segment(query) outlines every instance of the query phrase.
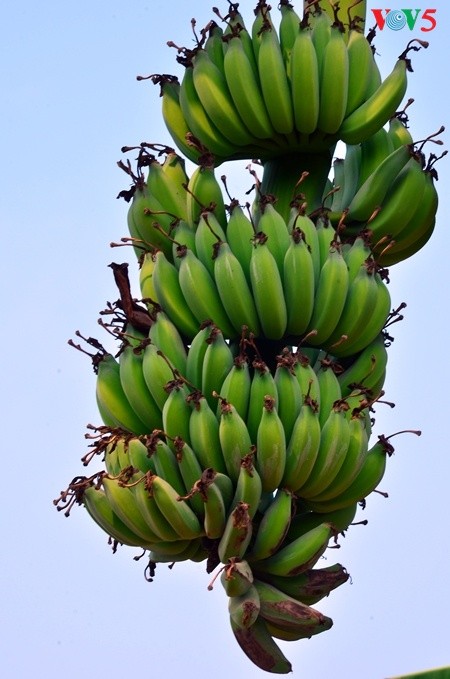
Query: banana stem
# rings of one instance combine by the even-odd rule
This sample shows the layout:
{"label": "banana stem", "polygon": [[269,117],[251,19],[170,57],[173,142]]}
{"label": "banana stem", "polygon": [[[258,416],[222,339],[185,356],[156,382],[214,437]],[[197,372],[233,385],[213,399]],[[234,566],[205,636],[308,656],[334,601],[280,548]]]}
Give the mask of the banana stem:
{"label": "banana stem", "polygon": [[332,152],[328,150],[320,153],[308,154],[294,154],[280,157],[269,160],[264,164],[264,171],[260,190],[262,194],[273,194],[277,199],[274,206],[287,222],[289,218],[290,204],[299,193],[304,195],[308,214],[322,207],[323,194],[332,162]]}
{"label": "banana stem", "polygon": [[329,15],[333,22],[335,18],[334,6],[339,5],[338,16],[344,24],[347,32],[349,24],[357,17],[359,17],[358,26],[364,33],[367,13],[367,0],[304,0],[303,6],[305,12],[318,6]]}

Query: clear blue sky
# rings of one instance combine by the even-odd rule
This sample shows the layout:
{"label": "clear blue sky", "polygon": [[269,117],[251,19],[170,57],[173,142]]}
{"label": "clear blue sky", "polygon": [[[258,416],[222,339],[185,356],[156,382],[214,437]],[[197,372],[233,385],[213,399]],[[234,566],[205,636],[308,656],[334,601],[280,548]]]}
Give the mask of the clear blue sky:
{"label": "clear blue sky", "polygon": [[[76,330],[101,337],[97,324],[98,312],[117,296],[108,262],[133,260],[132,252],[111,250],[108,244],[126,234],[126,204],[114,198],[128,183],[116,165],[122,146],[146,141],[171,142],[163,126],[157,89],[147,82],[137,83],[135,75],[177,71],[174,51],[165,46],[168,39],[188,45],[192,16],[203,26],[212,16],[210,0],[158,2],[110,0],[36,3],[25,0],[3,6],[0,47],[2,105],[0,109],[3,331],[1,335],[3,372],[2,557],[0,639],[3,677],[18,679],[34,675],[50,679],[107,676],[111,679],[145,675],[194,678],[211,673],[216,679],[263,676],[238,649],[229,629],[226,598],[219,583],[211,593],[202,564],[180,564],[170,571],[161,566],[154,584],[145,583],[142,563],[133,562],[134,550],[124,549],[111,556],[105,537],[81,508],[66,520],[51,503],[71,478],[83,471],[79,459],[86,451],[85,426],[98,420],[94,396],[95,379],[88,360],[66,345]],[[424,430],[422,437],[400,436],[381,487],[390,494],[388,500],[373,494],[362,518],[369,518],[368,527],[353,527],[340,550],[327,552],[327,563],[343,562],[353,579],[318,606],[335,620],[331,632],[286,647],[297,677],[304,679],[379,679],[450,662],[448,647],[448,612],[450,605],[448,578],[448,480],[450,476],[448,441],[450,362],[447,355],[450,272],[448,242],[450,166],[446,158],[438,165],[441,202],[435,234],[421,254],[391,270],[393,303],[407,302],[406,319],[397,325],[388,368],[387,397],[398,405],[394,410],[379,407],[375,435],[412,427]],[[449,124],[448,66],[449,4],[437,0],[437,29],[428,34],[431,48],[414,55],[408,95],[417,100],[410,110],[412,135],[418,140]],[[409,31],[384,31],[375,40],[381,68],[386,76],[410,36]],[[249,186],[242,165],[223,168],[239,197]],[[242,1],[241,9],[249,22],[254,2]],[[129,266],[136,296],[138,266]]]}

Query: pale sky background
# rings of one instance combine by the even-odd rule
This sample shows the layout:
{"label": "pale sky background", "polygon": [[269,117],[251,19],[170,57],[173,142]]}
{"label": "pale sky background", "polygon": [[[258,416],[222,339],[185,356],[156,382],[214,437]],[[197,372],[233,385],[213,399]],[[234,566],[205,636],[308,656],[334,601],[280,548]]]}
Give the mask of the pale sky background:
{"label": "pale sky background", "polygon": [[[190,44],[190,19],[195,16],[200,27],[213,17],[210,0],[158,2],[83,0],[77,2],[3,3],[0,48],[2,105],[0,111],[3,332],[2,336],[3,446],[1,509],[2,524],[0,650],[2,677],[13,679],[35,676],[50,679],[107,676],[111,679],[148,676],[194,679],[200,676],[260,678],[264,675],[240,651],[229,628],[226,597],[219,583],[211,593],[203,564],[178,564],[171,572],[161,565],[152,585],[143,580],[143,564],[132,561],[136,551],[125,547],[112,556],[103,534],[80,507],[68,520],[54,510],[52,500],[82,468],[80,458],[86,451],[86,423],[99,423],[94,396],[95,378],[88,360],[66,345],[76,330],[107,340],[97,325],[98,312],[118,296],[108,264],[112,261],[129,261],[135,295],[139,295],[132,251],[110,249],[108,244],[126,234],[126,204],[114,198],[129,182],[116,165],[122,146],[146,141],[172,143],[162,121],[158,88],[134,78],[140,73],[182,73],[165,41]],[[408,302],[405,321],[397,325],[388,368],[387,397],[398,405],[393,409],[379,407],[374,435],[410,428],[423,429],[422,437],[396,437],[395,452],[381,486],[390,499],[372,495],[361,518],[369,518],[368,526],[351,528],[339,551],[327,551],[325,566],[340,560],[353,578],[316,607],[334,619],[333,629],[310,640],[283,645],[294,668],[293,677],[304,679],[378,679],[450,663],[448,611],[450,607],[448,482],[450,475],[448,443],[450,363],[447,353],[450,276],[448,234],[450,215],[450,164],[446,158],[438,164],[440,203],[436,232],[422,253],[391,269],[392,303]],[[419,141],[445,124],[449,128],[448,61],[449,3],[438,0],[420,6],[437,8],[437,28],[426,36],[431,48],[414,55],[407,96],[416,99],[410,110],[412,135]],[[412,35],[407,29],[396,33],[386,29],[375,39],[380,67],[385,76]],[[250,183],[240,163],[223,166],[235,194],[242,198]],[[254,3],[243,1],[240,8],[249,23]],[[424,37],[417,28],[411,37]]]}

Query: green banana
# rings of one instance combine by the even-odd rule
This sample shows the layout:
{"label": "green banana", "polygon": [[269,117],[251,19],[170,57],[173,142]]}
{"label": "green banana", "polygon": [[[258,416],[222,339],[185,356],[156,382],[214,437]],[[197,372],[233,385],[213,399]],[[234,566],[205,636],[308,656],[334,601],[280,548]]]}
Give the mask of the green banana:
{"label": "green banana", "polygon": [[261,233],[256,236],[250,262],[250,275],[253,295],[263,334],[269,339],[279,339],[284,335],[287,325],[287,312],[280,272],[276,260],[268,247],[266,234]]}
{"label": "green banana", "polygon": [[102,419],[109,419],[104,423],[110,426],[119,427],[135,434],[143,434],[147,432],[148,428],[146,424],[139,418],[130,404],[124,391],[120,378],[120,366],[117,360],[109,353],[103,353],[94,358],[94,368],[97,372],[96,387],[96,398],[98,406]]}
{"label": "green banana", "polygon": [[205,352],[203,362],[201,390],[207,401],[211,409],[215,410],[217,405],[216,394],[221,392],[222,385],[233,365],[234,359],[232,351],[229,345],[224,339],[223,334],[219,328],[213,327],[209,337],[206,341],[208,346]]}
{"label": "green banana", "polygon": [[82,500],[83,504],[91,517],[106,533],[116,541],[124,545],[142,547],[146,548],[153,544],[152,542],[148,543],[138,535],[124,523],[114,511],[104,491],[91,485],[85,488],[83,493]]}
{"label": "green banana", "polygon": [[246,127],[255,137],[260,139],[273,138],[275,132],[268,114],[259,81],[255,76],[254,68],[245,50],[239,33],[235,33],[228,42],[224,60],[224,71],[228,87],[235,107]]}
{"label": "green banana", "polygon": [[373,385],[376,384],[385,371],[388,357],[384,336],[381,332],[370,344],[357,355],[353,359],[352,363],[340,374],[337,377],[340,384],[343,398],[345,398],[356,388],[372,389]]}
{"label": "green banana", "polygon": [[305,483],[296,491],[301,498],[313,498],[319,494],[332,483],[344,463],[350,443],[350,431],[349,422],[345,414],[342,403],[338,402],[331,411],[322,428],[318,454],[312,470]]}
{"label": "green banana", "polygon": [[206,321],[200,325],[196,334],[193,338],[188,350],[186,362],[186,370],[185,375],[188,383],[195,388],[200,390],[202,385],[203,361],[208,345],[207,340],[211,334],[213,326],[212,321]]}
{"label": "green banana", "polygon": [[217,127],[206,112],[195,86],[194,79],[194,67],[188,64],[183,76],[179,92],[179,103],[182,114],[190,133],[192,133],[212,155],[226,158],[233,155],[234,149],[230,142]]}
{"label": "green banana", "polygon": [[[189,425],[191,412],[191,408],[187,400],[190,392],[183,380],[172,380],[165,386],[168,396],[163,407],[162,414],[163,430],[169,440],[178,436],[182,438],[186,443],[190,444],[190,434]],[[169,447],[174,448],[174,444],[172,442]]]}
{"label": "green banana", "polygon": [[323,53],[320,75],[320,95],[319,112],[317,124],[318,129],[327,134],[333,135],[337,133],[344,119],[347,106],[349,79],[349,62],[347,48],[343,35],[344,26],[338,22],[334,22],[330,30],[330,36]]}
{"label": "green banana", "polygon": [[253,564],[253,570],[255,574],[264,573],[291,577],[298,575],[312,568],[327,549],[329,541],[334,534],[334,530],[331,524],[324,522],[286,545],[281,547],[275,554],[268,558]]}
{"label": "green banana", "polygon": [[267,365],[262,360],[255,360],[253,363],[253,373],[251,385],[248,411],[247,418],[247,425],[250,435],[252,441],[256,441],[257,433],[261,419],[265,397],[270,395],[278,403],[278,391],[273,377]]}
{"label": "green banana", "polygon": [[226,239],[225,233],[218,221],[210,211],[204,210],[201,214],[200,219],[195,234],[195,245],[197,256],[201,261],[212,278],[214,275],[214,261],[215,247],[217,243],[224,242]]}
{"label": "green banana", "polygon": [[309,337],[308,342],[313,345],[325,345],[335,329],[341,316],[344,307],[349,285],[348,276],[348,270],[339,245],[336,243],[330,248],[328,256],[322,267],[314,301],[314,310],[307,330],[308,334],[315,329],[316,334]]}
{"label": "green banana", "polygon": [[288,135],[294,131],[294,117],[290,89],[280,44],[277,33],[270,21],[265,20],[261,28],[258,52],[258,68],[262,93],[270,120],[276,132]]}
{"label": "green banana", "polygon": [[186,501],[181,499],[176,490],[164,479],[156,475],[152,475],[148,473],[146,479],[146,486],[148,490],[153,496],[159,508],[167,520],[182,540],[191,540],[204,535],[204,531],[197,517]]}
{"label": "green banana", "polygon": [[232,201],[230,208],[230,215],[226,231],[226,235],[227,241],[234,255],[238,260],[246,277],[248,283],[250,283],[250,263],[253,247],[252,242],[255,232],[252,222],[245,214],[242,208],[236,201]]}
{"label": "green banana", "polygon": [[249,589],[243,594],[229,599],[228,606],[230,617],[238,628],[247,629],[254,624],[259,614],[260,609],[259,594],[255,587],[252,584]]}
{"label": "green banana", "polygon": [[237,333],[241,333],[244,325],[257,337],[260,333],[260,326],[257,311],[245,273],[239,261],[228,244],[223,241],[219,241],[214,248],[213,261],[214,278],[219,295],[226,312]]}
{"label": "green banana", "polygon": [[302,336],[309,324],[314,308],[315,282],[314,262],[301,229],[297,226],[292,231],[292,237],[289,247],[286,252],[283,265],[283,287],[287,310],[287,333],[296,336]]}
{"label": "green banana", "polygon": [[252,521],[248,511],[248,505],[243,502],[239,502],[232,510],[229,515],[221,538],[218,545],[218,555],[221,562],[227,564],[232,559],[243,559],[251,539],[252,533]]}
{"label": "green banana", "polygon": [[290,58],[290,79],[295,125],[296,129],[302,134],[312,134],[316,129],[319,116],[320,98],[320,88],[319,69],[316,51],[313,42],[311,29],[300,27],[295,38]]}
{"label": "green banana", "polygon": [[367,97],[369,83],[374,61],[374,55],[370,44],[362,31],[356,28],[352,28],[349,33],[347,46],[348,62],[348,90],[347,103],[345,111],[345,117],[347,117],[363,104]]}
{"label": "green banana", "polygon": [[160,304],[164,311],[185,338],[191,339],[197,334],[199,323],[186,304],[179,282],[178,272],[175,266],[170,263],[162,251],[157,251],[154,256],[155,263],[152,278],[155,295],[154,300]]}
{"label": "green banana", "polygon": [[296,421],[287,447],[286,462],[283,476],[281,482],[282,486],[290,489],[295,492],[305,483],[315,464],[319,450],[321,432],[321,428],[316,406],[311,398],[306,396],[302,407]]}
{"label": "green banana", "polygon": [[368,450],[368,434],[366,430],[363,416],[358,414],[351,417],[349,421],[349,428],[350,438],[345,458],[337,474],[324,490],[315,497],[317,501],[326,501],[337,496],[347,488],[357,476],[365,460]]}
{"label": "green banana", "polygon": [[284,540],[289,528],[293,511],[293,497],[292,492],[284,488],[279,488],[276,493],[271,503],[265,511],[259,524],[254,537],[254,541],[247,557],[250,563],[267,558],[277,552]]}
{"label": "green banana", "polygon": [[176,325],[172,322],[167,314],[160,308],[156,307],[153,314],[152,323],[148,335],[148,339],[157,346],[169,362],[180,374],[184,374],[186,370],[186,365],[187,353],[184,341],[179,332]]}
{"label": "green banana", "polygon": [[[167,383],[174,379],[174,370],[168,362],[156,344],[149,342],[144,349],[142,363],[142,370],[145,381],[151,394],[161,411],[163,410],[164,404],[168,397],[168,393],[165,387]],[[140,433],[149,433],[147,431]]]}
{"label": "green banana", "polygon": [[263,618],[259,616],[253,624],[249,628],[240,627],[230,618],[231,627],[236,640],[243,651],[247,656],[256,666],[265,671],[280,674],[289,674],[292,670],[292,666],[272,637]]}
{"label": "green banana", "polygon": [[282,422],[278,414],[274,398],[266,395],[263,402],[262,415],[257,432],[256,443],[257,450],[256,457],[256,468],[261,478],[263,492],[273,492],[279,485],[284,473],[286,457],[286,438]]}
{"label": "green banana", "polygon": [[260,615],[269,622],[296,631],[302,631],[308,636],[330,629],[332,625],[332,620],[315,609],[291,597],[272,585],[256,578],[255,577],[253,585],[259,595],[260,607]]}
{"label": "green banana", "polygon": [[308,505],[313,511],[321,513],[333,511],[347,507],[357,502],[362,501],[376,488],[384,476],[387,456],[393,455],[393,448],[385,436],[379,436],[377,442],[369,449],[357,476],[346,489],[341,491],[339,495],[326,501],[315,501],[315,499],[308,501]]}
{"label": "green banana", "polygon": [[381,206],[384,199],[395,179],[411,158],[411,147],[407,146],[403,146],[398,148],[386,157],[368,177],[358,190],[348,207],[348,211],[346,219],[349,222],[356,220],[362,222],[366,222],[372,215],[377,207]]}
{"label": "green banana", "polygon": [[202,152],[201,150],[188,143],[187,138],[191,133],[182,111],[180,103],[180,84],[177,78],[174,76],[163,75],[152,78],[154,84],[160,84],[162,103],[162,114],[165,125],[176,145],[183,155],[194,163],[197,163]]}
{"label": "green banana", "polygon": [[242,559],[235,560],[231,559],[228,565],[221,572],[220,579],[226,593],[229,597],[239,597],[246,593],[250,588],[253,582],[253,573],[247,561]]}
{"label": "green banana", "polygon": [[144,519],[149,527],[159,539],[155,544],[153,548],[160,548],[159,542],[179,542],[179,535],[173,528],[159,508],[153,496],[150,495],[146,487],[145,478],[143,476],[140,480],[130,485],[130,489],[134,497],[137,506]]}
{"label": "green banana", "polygon": [[226,337],[236,337],[236,332],[228,318],[213,280],[205,267],[192,251],[182,246],[177,253],[180,259],[179,276],[180,286],[187,304],[200,324],[210,319],[220,328]]}
{"label": "green banana", "polygon": [[[232,367],[222,384],[220,395],[227,401],[232,404],[242,419],[246,422],[249,403],[251,386],[252,379],[251,379],[248,361],[245,355],[239,354],[234,358]],[[220,404],[218,409],[220,410]]]}
{"label": "green banana", "polygon": [[120,484],[118,480],[104,475],[101,480],[101,484],[105,493],[105,495],[114,512],[129,529],[141,537],[144,542],[148,544],[154,544],[160,540],[159,536],[152,531],[140,511],[135,498],[134,494],[130,488]]}
{"label": "green banana", "polygon": [[221,398],[220,406],[219,438],[223,456],[229,477],[235,482],[237,482],[241,468],[241,461],[250,451],[252,444],[246,423],[239,414],[233,404]]}
{"label": "green banana", "polygon": [[219,431],[219,423],[214,412],[210,407],[206,398],[201,393],[194,393],[189,398],[192,405],[192,411],[190,419],[190,437],[191,445],[204,469],[211,467],[217,472],[221,472],[226,474],[227,470],[223,457],[220,444]]}
{"label": "green banana", "polygon": [[296,420],[302,406],[303,400],[300,385],[296,377],[294,368],[296,359],[291,352],[283,352],[283,354],[277,357],[277,367],[275,371],[274,378],[278,394],[278,413],[284,429],[286,441],[289,441]]}
{"label": "green banana", "polygon": [[214,64],[205,50],[198,50],[193,61],[193,82],[199,98],[207,114],[224,137],[232,144],[238,146],[244,146],[253,144],[254,138],[251,133],[245,126],[237,111],[230,94],[224,73]]}
{"label": "green banana", "polygon": [[216,177],[213,161],[207,156],[202,159],[202,163],[193,172],[187,184],[186,191],[187,219],[192,229],[196,230],[203,212],[206,211],[212,213],[222,229],[226,229],[227,219],[225,205],[221,186]]}
{"label": "green banana", "polygon": [[131,327],[131,336],[126,329],[125,336],[125,341],[119,356],[119,372],[120,382],[124,393],[132,408],[139,418],[146,426],[148,432],[162,427],[162,421],[161,411],[149,390],[143,374],[143,345],[136,342],[134,338],[135,332]]}
{"label": "green banana", "polygon": [[407,86],[407,71],[408,67],[406,56],[401,55],[397,61],[392,71],[381,84],[376,91],[355,110],[345,118],[339,130],[339,136],[346,144],[356,144],[362,142],[373,134],[387,122],[397,109],[405,94]]}
{"label": "green banana", "polygon": [[231,510],[242,503],[246,505],[246,510],[252,520],[259,508],[262,496],[262,485],[261,478],[254,464],[254,455],[252,451],[242,458],[234,496],[231,505]]}

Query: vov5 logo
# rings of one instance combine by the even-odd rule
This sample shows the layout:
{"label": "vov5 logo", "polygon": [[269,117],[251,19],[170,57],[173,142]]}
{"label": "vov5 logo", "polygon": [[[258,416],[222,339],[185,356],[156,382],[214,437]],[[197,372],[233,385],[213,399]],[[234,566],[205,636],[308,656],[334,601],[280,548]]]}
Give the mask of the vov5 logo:
{"label": "vov5 logo", "polygon": [[436,9],[427,9],[423,10],[419,9],[371,9],[375,18],[378,29],[382,30],[386,27],[392,30],[397,31],[407,27],[412,31],[416,26],[420,22],[420,30],[423,32],[428,32],[432,30],[436,27],[436,19],[435,17]]}

